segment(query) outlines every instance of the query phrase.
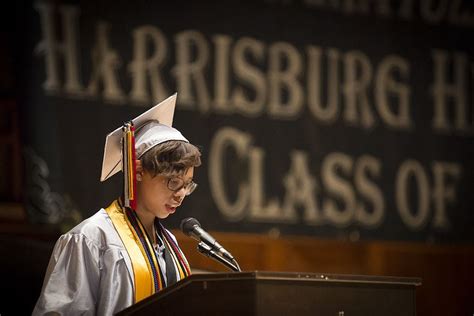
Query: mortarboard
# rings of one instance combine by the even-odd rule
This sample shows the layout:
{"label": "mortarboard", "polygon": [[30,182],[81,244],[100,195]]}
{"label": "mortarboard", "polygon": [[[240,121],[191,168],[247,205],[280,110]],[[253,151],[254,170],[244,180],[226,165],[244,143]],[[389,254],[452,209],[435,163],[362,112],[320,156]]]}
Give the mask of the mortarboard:
{"label": "mortarboard", "polygon": [[188,141],[179,131],[172,127],[174,112],[177,97],[176,93],[132,120],[107,135],[105,145],[101,176],[100,180],[104,181],[123,169],[124,171],[124,182],[125,188],[134,181],[135,173],[135,159],[139,159],[143,154],[155,146],[167,141],[174,140]]}

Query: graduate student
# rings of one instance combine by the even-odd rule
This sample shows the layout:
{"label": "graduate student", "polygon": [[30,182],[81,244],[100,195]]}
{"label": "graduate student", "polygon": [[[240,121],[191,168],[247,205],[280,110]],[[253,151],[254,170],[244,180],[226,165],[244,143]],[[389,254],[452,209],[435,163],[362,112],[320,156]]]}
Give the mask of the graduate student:
{"label": "graduate student", "polygon": [[106,208],[99,211],[59,238],[53,251],[47,270],[41,294],[32,315],[54,314],[59,315],[112,315],[190,275],[190,268],[172,233],[163,226],[162,220],[175,213],[185,198],[195,190],[197,184],[193,182],[194,168],[201,164],[200,151],[172,126],[176,98],[175,94],[107,136],[103,161],[101,181],[106,180],[121,170],[124,175],[124,193]]}

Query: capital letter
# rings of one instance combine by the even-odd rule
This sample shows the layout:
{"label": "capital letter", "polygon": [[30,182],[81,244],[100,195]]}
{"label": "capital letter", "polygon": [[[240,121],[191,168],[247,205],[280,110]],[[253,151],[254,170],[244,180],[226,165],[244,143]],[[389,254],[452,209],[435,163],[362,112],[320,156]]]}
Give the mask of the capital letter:
{"label": "capital letter", "polygon": [[[396,128],[409,128],[411,124],[409,109],[409,99],[410,89],[408,84],[396,81],[393,76],[392,72],[397,71],[403,79],[407,79],[409,70],[408,63],[401,57],[392,55],[384,58],[377,71],[375,82],[375,104],[381,117],[387,125]],[[396,95],[398,100],[395,104],[389,104],[389,95],[393,96]],[[391,109],[396,107],[397,111]]]}
{"label": "capital letter", "polygon": [[[414,160],[406,160],[401,166],[396,177],[396,202],[398,210],[402,220],[406,224],[412,229],[420,229],[426,224],[429,213],[429,181],[421,164]],[[418,201],[416,210],[412,211],[409,202],[408,192],[412,191],[409,187],[409,181],[412,177],[418,193],[417,198]]]}
{"label": "capital letter", "polygon": [[60,9],[64,42],[59,42],[56,38],[55,32],[56,28],[54,21],[53,9],[51,4],[38,1],[34,4],[34,8],[39,12],[41,20],[41,26],[43,37],[35,48],[35,53],[38,55],[44,54],[46,66],[46,80],[42,86],[48,93],[58,93],[61,89],[61,85],[59,77],[59,55],[63,53],[65,64],[65,92],[71,94],[80,94],[84,91],[80,81],[79,66],[77,40],[77,29],[78,25],[77,20],[80,11],[77,7],[70,5],[62,5]]}
{"label": "capital letter", "polygon": [[104,22],[99,22],[97,30],[96,44],[92,52],[93,68],[92,76],[87,89],[87,93],[90,95],[96,95],[98,92],[99,82],[102,81],[104,88],[104,96],[105,100],[115,103],[121,103],[125,102],[123,93],[120,88],[116,72],[117,68],[119,68],[121,61],[117,52],[109,47],[108,32],[109,25]]}
{"label": "capital letter", "polygon": [[228,193],[225,189],[226,185],[225,180],[225,171],[228,166],[225,166],[225,153],[228,148],[234,149],[239,159],[247,158],[247,154],[251,140],[251,136],[238,130],[231,128],[223,128],[217,132],[211,143],[209,159],[209,180],[211,193],[220,212],[230,220],[235,221],[242,219],[245,215],[244,213],[249,201],[249,188],[248,183],[241,182],[238,187],[238,194],[236,200],[233,202],[230,201]]}
{"label": "capital letter", "polygon": [[459,164],[455,163],[443,162],[437,161],[433,163],[433,171],[434,179],[432,196],[434,201],[434,217],[433,226],[441,228],[445,228],[449,226],[449,221],[446,214],[446,206],[447,202],[456,203],[456,196],[455,183],[461,175],[462,168]]}
{"label": "capital letter", "polygon": [[[343,113],[344,118],[348,123],[355,124],[359,123],[359,115],[360,113],[360,124],[367,129],[374,125],[374,119],[370,107],[367,94],[372,77],[372,68],[367,56],[362,53],[357,51],[353,51],[346,54],[344,58],[345,66],[345,75],[343,87],[343,91],[345,98],[346,107]],[[358,107],[360,112],[358,113]]]}
{"label": "capital letter", "polygon": [[[176,65],[172,71],[176,78],[180,99],[180,104],[185,108],[191,109],[197,104],[202,112],[207,112],[210,108],[210,101],[209,92],[206,83],[206,79],[204,71],[208,64],[209,56],[209,48],[205,38],[201,33],[194,31],[185,31],[176,35]],[[197,100],[194,96],[192,90],[192,83],[194,83]]]}
{"label": "capital letter", "polygon": [[431,88],[431,92],[434,100],[434,116],[432,124],[435,129],[446,131],[452,129],[449,121],[447,105],[448,106],[447,98],[452,98],[455,109],[455,128],[459,130],[467,130],[467,124],[466,96],[467,92],[466,86],[467,66],[467,58],[465,54],[457,53],[454,54],[454,66],[453,70],[454,78],[453,83],[448,83],[447,77],[448,75],[447,67],[449,59],[447,52],[440,50],[434,50],[432,54],[434,61],[434,82]]}
{"label": "capital letter", "polygon": [[[277,118],[293,119],[300,113],[303,102],[303,89],[299,83],[298,79],[301,74],[302,66],[301,58],[297,50],[291,44],[280,42],[272,45],[269,50],[269,68],[268,72],[269,80],[269,114]],[[285,103],[283,99],[285,94],[287,97]],[[281,69],[286,64],[286,69]]]}
{"label": "capital letter", "polygon": [[[132,88],[130,94],[131,101],[142,104],[147,104],[165,99],[168,94],[163,82],[159,71],[165,61],[167,54],[167,45],[165,37],[160,30],[153,26],[145,26],[137,28],[133,31],[134,49],[133,60],[129,65],[129,70],[132,76]],[[150,78],[150,85],[153,95],[152,101],[147,91],[146,78],[147,72]],[[147,58],[148,41],[154,47],[154,53],[151,57]]]}
{"label": "capital letter", "polygon": [[245,96],[244,89],[240,86],[236,87],[233,93],[232,99],[235,106],[238,111],[243,114],[252,117],[258,116],[264,109],[266,93],[266,84],[265,77],[260,69],[250,64],[245,59],[246,54],[250,54],[259,61],[263,60],[264,56],[264,44],[254,39],[248,38],[243,38],[236,42],[234,53],[233,64],[235,71],[235,75],[240,82],[242,82],[251,87],[255,96],[253,100],[252,100]]}

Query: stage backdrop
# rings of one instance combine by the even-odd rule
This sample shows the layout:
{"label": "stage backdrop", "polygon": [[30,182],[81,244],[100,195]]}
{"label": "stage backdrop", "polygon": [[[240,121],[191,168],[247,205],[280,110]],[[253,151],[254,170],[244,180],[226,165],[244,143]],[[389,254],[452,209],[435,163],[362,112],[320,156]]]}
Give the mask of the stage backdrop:
{"label": "stage backdrop", "polygon": [[18,17],[18,59],[23,65],[22,82],[26,179],[25,201],[31,218],[38,222],[61,222],[76,212],[85,217],[106,206],[121,193],[120,175],[102,184],[99,179],[106,134],[172,94],[179,92],[174,125],[203,150],[203,165],[194,172],[199,188],[167,222],[169,227],[177,227],[183,217],[194,216],[209,230],[305,235],[332,238],[462,242],[474,240],[473,186],[474,84],[474,6],[468,1],[313,0],[221,1],[40,1],[17,2],[15,13]]}

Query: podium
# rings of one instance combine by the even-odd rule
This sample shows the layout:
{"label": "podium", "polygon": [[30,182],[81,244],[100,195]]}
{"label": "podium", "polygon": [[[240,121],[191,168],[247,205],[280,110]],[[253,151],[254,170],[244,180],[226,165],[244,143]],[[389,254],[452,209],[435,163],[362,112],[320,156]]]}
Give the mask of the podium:
{"label": "podium", "polygon": [[366,316],[370,315],[401,316],[416,315],[415,288],[421,284],[421,279],[415,278],[386,277],[304,273],[256,272],[195,274],[124,310],[116,315],[254,315],[281,315],[300,316],[309,315],[332,316]]}

